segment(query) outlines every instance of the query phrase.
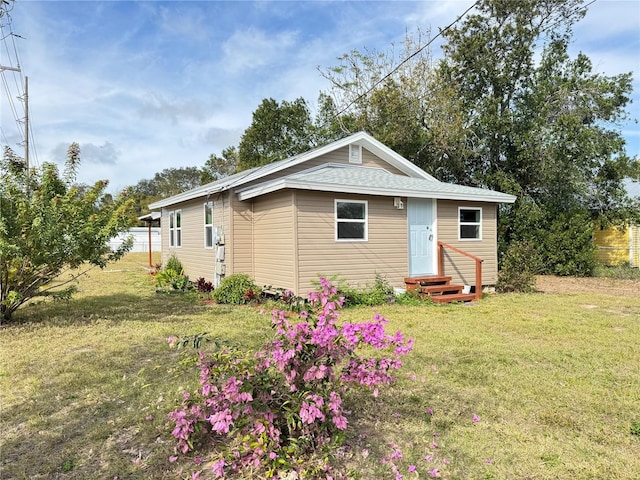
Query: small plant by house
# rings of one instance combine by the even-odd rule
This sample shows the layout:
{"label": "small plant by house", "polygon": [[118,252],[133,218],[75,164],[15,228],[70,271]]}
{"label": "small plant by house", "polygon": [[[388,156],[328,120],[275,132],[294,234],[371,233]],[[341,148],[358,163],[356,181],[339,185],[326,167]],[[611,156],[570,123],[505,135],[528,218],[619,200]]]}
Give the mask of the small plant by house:
{"label": "small plant by house", "polygon": [[248,274],[233,274],[225,278],[218,287],[213,291],[212,296],[215,301],[222,304],[246,304],[251,303],[259,298],[260,289],[250,277]]}
{"label": "small plant by house", "polygon": [[155,274],[155,279],[157,286],[157,290],[162,292],[173,291],[187,291],[192,287],[188,277],[184,272],[184,269],[179,259],[173,254],[167,261],[165,267]]}
{"label": "small plant by house", "polygon": [[196,289],[198,293],[205,294],[210,294],[214,289],[213,283],[211,281],[207,281],[204,277],[199,277],[194,284]]}
{"label": "small plant by house", "polygon": [[270,285],[265,285],[262,290],[262,300],[266,302],[274,302],[278,309],[286,310],[292,312],[301,312],[307,305],[305,298],[295,295],[294,292],[288,289],[280,288],[275,288]]}
{"label": "small plant by house", "polygon": [[[344,433],[350,422],[350,414],[344,406],[344,398],[390,383],[393,379],[392,373],[402,366],[401,357],[411,351],[413,342],[398,332],[392,336],[385,332],[386,318],[376,315],[371,322],[338,324],[338,311],[344,300],[330,282],[321,278],[321,290],[309,293],[310,311],[301,311],[299,323],[290,322],[283,311],[274,310],[271,323],[276,332],[274,339],[254,353],[226,349],[207,354],[201,351],[199,355],[199,388],[194,393],[185,393],[183,404],[168,415],[175,424],[172,434],[177,440],[176,450],[183,453],[195,450],[200,458],[206,456],[216,479],[228,473],[255,478],[320,478],[331,474],[331,460],[344,440]],[[373,359],[363,355],[360,347],[367,347],[382,352]]]}

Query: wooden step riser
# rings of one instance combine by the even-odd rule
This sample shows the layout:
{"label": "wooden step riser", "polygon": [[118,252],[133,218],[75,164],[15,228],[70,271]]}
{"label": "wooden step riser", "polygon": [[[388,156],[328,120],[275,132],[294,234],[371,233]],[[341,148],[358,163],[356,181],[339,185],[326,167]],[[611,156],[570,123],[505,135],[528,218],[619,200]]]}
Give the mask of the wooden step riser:
{"label": "wooden step riser", "polygon": [[419,290],[421,294],[422,293],[435,295],[433,294],[458,294],[462,293],[463,286],[459,285],[436,285],[434,286],[421,286]]}
{"label": "wooden step riser", "polygon": [[442,303],[463,302],[467,302],[475,300],[475,294],[456,294],[452,295],[446,295],[430,296],[431,300],[437,303]]}

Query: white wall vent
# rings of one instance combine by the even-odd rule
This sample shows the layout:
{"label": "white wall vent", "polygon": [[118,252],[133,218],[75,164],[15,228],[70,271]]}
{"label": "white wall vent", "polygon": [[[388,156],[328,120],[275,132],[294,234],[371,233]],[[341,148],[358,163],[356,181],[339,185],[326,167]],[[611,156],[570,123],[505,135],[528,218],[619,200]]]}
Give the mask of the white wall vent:
{"label": "white wall vent", "polygon": [[362,164],[362,149],[361,145],[354,144],[350,144],[349,147],[349,163],[354,164]]}

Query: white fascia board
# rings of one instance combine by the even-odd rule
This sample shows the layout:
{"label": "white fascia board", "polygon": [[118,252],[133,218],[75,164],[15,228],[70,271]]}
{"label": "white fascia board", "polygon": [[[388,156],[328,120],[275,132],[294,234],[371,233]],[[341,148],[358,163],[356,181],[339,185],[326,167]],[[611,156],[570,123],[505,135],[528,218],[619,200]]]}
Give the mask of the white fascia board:
{"label": "white fascia board", "polygon": [[363,132],[361,132],[363,136],[361,141],[349,142],[360,144],[379,157],[385,160],[390,164],[409,176],[436,181],[438,180],[408,160],[374,138]]}
{"label": "white fascia board", "polygon": [[431,198],[445,200],[472,201],[500,203],[512,203],[516,201],[516,196],[496,192],[488,191],[481,194],[446,192],[424,190],[420,191],[399,189],[382,189],[363,186],[356,187],[333,184],[304,182],[287,179],[280,179],[272,182],[268,182],[244,189],[236,191],[238,198],[242,201],[286,188],[304,190],[323,191],[335,193],[344,193],[396,197]]}
{"label": "white fascia board", "polygon": [[188,201],[196,198],[209,196],[208,195],[222,191],[223,187],[221,186],[210,187],[204,186],[205,187],[200,187],[158,201],[150,204],[148,208],[152,210],[169,206]]}

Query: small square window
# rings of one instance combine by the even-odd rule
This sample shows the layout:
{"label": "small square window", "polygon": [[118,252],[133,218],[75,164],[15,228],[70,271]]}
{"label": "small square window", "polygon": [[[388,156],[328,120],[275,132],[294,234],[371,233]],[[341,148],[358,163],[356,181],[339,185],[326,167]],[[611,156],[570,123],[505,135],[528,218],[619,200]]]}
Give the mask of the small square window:
{"label": "small square window", "polygon": [[465,208],[459,207],[459,240],[482,240],[482,208]]}

